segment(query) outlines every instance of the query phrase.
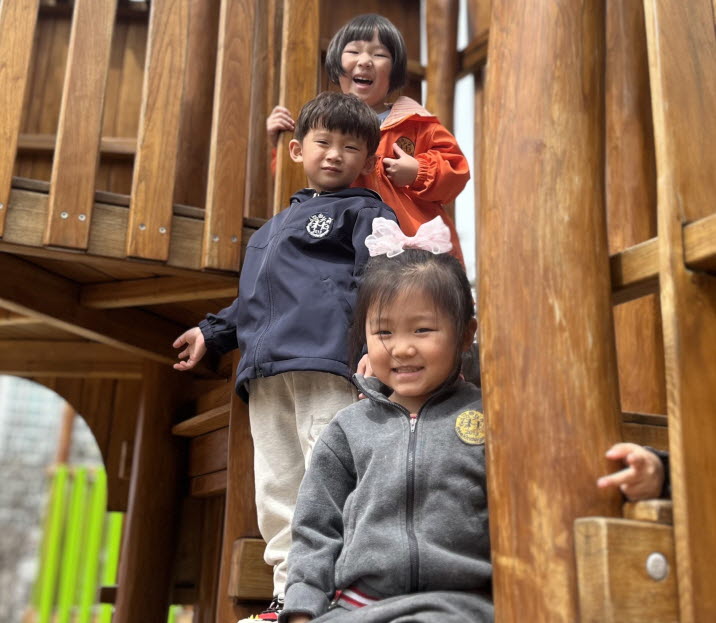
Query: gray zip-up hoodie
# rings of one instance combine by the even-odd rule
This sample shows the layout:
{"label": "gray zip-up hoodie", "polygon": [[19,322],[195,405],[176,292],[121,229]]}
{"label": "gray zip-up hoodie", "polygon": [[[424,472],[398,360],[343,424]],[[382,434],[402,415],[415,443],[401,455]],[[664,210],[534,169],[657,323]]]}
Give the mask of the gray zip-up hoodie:
{"label": "gray zip-up hoodie", "polygon": [[355,383],[368,398],[341,410],[320,436],[299,493],[293,524],[293,544],[288,557],[288,579],[283,620],[298,611],[316,617],[327,610],[336,590],[354,586],[375,597],[383,598],[425,591],[477,591],[489,594],[492,572],[489,541],[481,390],[459,380],[429,398],[413,421],[406,409],[392,402],[379,390],[380,382],[355,375]]}

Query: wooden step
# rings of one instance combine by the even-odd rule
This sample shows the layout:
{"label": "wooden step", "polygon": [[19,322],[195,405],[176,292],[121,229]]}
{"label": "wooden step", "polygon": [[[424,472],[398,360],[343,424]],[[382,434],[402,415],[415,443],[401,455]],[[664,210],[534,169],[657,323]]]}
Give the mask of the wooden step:
{"label": "wooden step", "polygon": [[229,596],[239,600],[252,600],[271,601],[273,594],[273,572],[271,567],[264,562],[263,558],[265,543],[262,539],[254,538],[240,538],[235,541],[233,545],[228,592]]}
{"label": "wooden step", "polygon": [[172,429],[172,434],[183,437],[193,438],[228,426],[230,405],[228,404],[213,408],[181,422],[175,425]]}

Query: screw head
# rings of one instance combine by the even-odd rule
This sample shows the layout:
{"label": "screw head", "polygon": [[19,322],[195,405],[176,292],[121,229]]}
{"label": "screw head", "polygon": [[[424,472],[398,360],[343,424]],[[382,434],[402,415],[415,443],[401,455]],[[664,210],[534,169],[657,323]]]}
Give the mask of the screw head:
{"label": "screw head", "polygon": [[231,237],[231,242],[233,243],[237,243],[238,241],[238,237],[235,235]]}
{"label": "screw head", "polygon": [[2,203],[0,203],[0,210],[4,209],[4,204]]}
{"label": "screw head", "polygon": [[78,220],[84,222],[86,219],[86,215],[84,214],[79,214],[78,216]]}
{"label": "screw head", "polygon": [[219,236],[217,235],[213,235],[212,237],[212,241],[214,242],[218,242],[219,240]]}
{"label": "screw head", "polygon": [[66,211],[64,211],[60,213],[60,218],[65,219],[67,219],[69,215]]}
{"label": "screw head", "polygon": [[166,234],[167,230],[166,228],[162,226],[163,227],[159,227],[159,233],[162,234]]}
{"label": "screw head", "polygon": [[138,229],[142,231],[146,230],[146,224],[142,223],[143,224],[139,224]]}
{"label": "screw head", "polygon": [[646,564],[646,571],[651,578],[656,581],[662,581],[668,576],[669,570],[669,563],[665,556],[659,552],[654,552],[647,557]]}

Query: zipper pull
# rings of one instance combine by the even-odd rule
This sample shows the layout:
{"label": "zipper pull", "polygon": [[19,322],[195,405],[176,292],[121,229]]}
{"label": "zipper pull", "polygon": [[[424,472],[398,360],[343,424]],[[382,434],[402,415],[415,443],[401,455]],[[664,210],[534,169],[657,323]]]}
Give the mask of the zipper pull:
{"label": "zipper pull", "polygon": [[414,433],[417,421],[417,414],[410,414],[410,425],[411,433]]}

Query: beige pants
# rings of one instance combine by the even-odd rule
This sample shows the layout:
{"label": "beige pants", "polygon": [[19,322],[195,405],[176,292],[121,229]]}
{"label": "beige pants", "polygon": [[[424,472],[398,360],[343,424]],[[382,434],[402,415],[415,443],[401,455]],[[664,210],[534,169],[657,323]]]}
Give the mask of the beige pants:
{"label": "beige pants", "polygon": [[264,556],[265,562],[274,567],[274,595],[283,596],[286,579],[286,559],[291,543],[291,524],[299,486],[310,460],[311,450],[320,433],[338,411],[357,400],[357,391],[347,379],[330,373],[307,371],[298,371],[249,380],[249,417],[254,446],[254,468],[256,499],[259,529],[267,545]]}

